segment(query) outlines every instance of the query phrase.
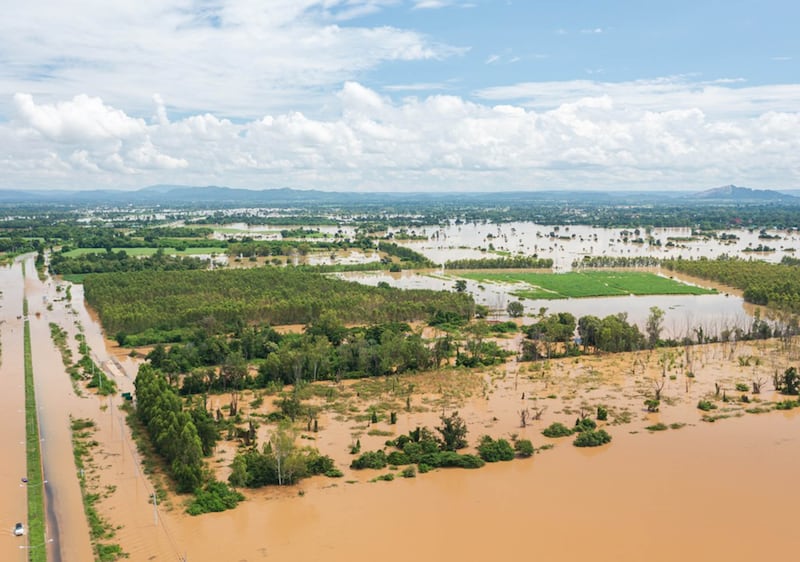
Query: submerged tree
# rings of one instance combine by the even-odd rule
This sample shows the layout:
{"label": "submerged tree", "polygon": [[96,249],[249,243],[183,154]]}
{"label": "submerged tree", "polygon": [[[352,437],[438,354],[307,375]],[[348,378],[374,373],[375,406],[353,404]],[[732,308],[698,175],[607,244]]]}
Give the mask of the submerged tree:
{"label": "submerged tree", "polygon": [[466,441],[467,429],[466,424],[463,419],[459,416],[458,412],[454,412],[449,416],[442,415],[440,419],[443,425],[435,428],[441,435],[441,449],[448,451],[453,451],[467,447],[467,439]]}

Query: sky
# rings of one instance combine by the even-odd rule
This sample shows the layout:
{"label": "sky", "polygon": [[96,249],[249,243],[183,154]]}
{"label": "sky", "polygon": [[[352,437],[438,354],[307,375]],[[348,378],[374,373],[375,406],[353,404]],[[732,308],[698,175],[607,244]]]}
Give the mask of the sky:
{"label": "sky", "polygon": [[282,187],[344,191],[678,190],[703,189],[729,184],[768,189],[800,189],[800,3],[793,0],[181,0],[0,0],[4,17],[0,19],[0,189],[135,189],[154,184],[217,185],[258,189]]}

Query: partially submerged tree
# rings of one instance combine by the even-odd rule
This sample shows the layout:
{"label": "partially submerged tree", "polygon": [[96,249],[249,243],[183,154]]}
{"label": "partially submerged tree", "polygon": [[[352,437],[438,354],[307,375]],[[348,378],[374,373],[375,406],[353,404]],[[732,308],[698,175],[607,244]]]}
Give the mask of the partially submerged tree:
{"label": "partially submerged tree", "polygon": [[456,411],[449,416],[442,415],[440,419],[443,425],[435,429],[440,433],[441,437],[440,441],[442,450],[449,451],[453,451],[467,447],[467,439],[466,441],[467,429],[466,424]]}

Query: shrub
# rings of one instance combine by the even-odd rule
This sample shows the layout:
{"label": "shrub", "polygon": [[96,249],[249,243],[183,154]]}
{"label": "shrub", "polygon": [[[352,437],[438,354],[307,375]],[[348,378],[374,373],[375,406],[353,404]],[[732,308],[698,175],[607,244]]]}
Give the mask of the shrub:
{"label": "shrub", "polygon": [[376,469],[380,469],[386,467],[388,463],[385,453],[381,450],[376,451],[369,451],[364,453],[350,464],[352,469],[363,469],[367,468]]}
{"label": "shrub", "polygon": [[419,473],[422,474],[427,473],[435,468],[425,463],[419,463],[418,466]]}
{"label": "shrub", "polygon": [[648,399],[643,402],[646,407],[648,412],[658,412],[660,405],[660,400],[656,399]]}
{"label": "shrub", "polygon": [[206,484],[202,489],[198,489],[194,498],[189,504],[187,508],[187,513],[194,516],[210,512],[219,512],[234,508],[240,501],[244,500],[244,496],[238,492],[229,487],[226,483],[215,480]]}
{"label": "shrub", "polygon": [[422,456],[419,466],[422,473],[422,464],[426,465],[431,468],[445,468],[449,467],[464,468],[480,468],[485,464],[483,460],[475,455],[467,454],[462,455],[452,451],[440,451],[435,453],[429,453]]}
{"label": "shrub", "polygon": [[796,407],[800,406],[800,401],[797,401],[788,399],[776,403],[774,407],[778,410],[791,410]]}
{"label": "shrub", "polygon": [[749,385],[745,383],[736,383],[735,387],[737,391],[742,392],[748,392],[750,389]]}
{"label": "shrub", "polygon": [[595,421],[589,418],[583,418],[585,419],[576,420],[575,429],[576,432],[590,431],[596,429],[597,425]]}
{"label": "shrub", "polygon": [[502,438],[495,440],[487,435],[482,437],[478,449],[479,456],[483,461],[488,462],[508,461],[513,460],[515,454],[513,449],[509,442]]}
{"label": "shrub", "polygon": [[608,409],[603,406],[598,406],[597,408],[597,412],[596,417],[598,421],[606,421],[608,418]]}
{"label": "shrub", "polygon": [[329,472],[336,470],[334,462],[332,458],[326,455],[320,455],[317,451],[313,451],[309,455],[306,461],[306,466],[309,474],[315,475],[318,474],[326,474]]}
{"label": "shrub", "polygon": [[697,408],[703,411],[709,411],[713,409],[716,409],[717,407],[713,402],[706,400],[699,400],[697,406]]}
{"label": "shrub", "polygon": [[391,451],[387,457],[386,456],[388,464],[398,466],[411,464],[412,461],[409,458],[404,452],[398,451]]}
{"label": "shrub", "polygon": [[401,476],[405,478],[412,478],[416,477],[416,471],[414,467],[415,466],[409,466],[405,468],[404,468],[402,472],[401,471]]}
{"label": "shrub", "polygon": [[573,431],[560,422],[554,422],[549,426],[542,431],[542,434],[547,437],[554,438],[563,437],[567,436],[572,435]]}
{"label": "shrub", "polygon": [[394,480],[395,476],[393,473],[386,473],[388,474],[380,475],[373,480],[378,481],[385,481],[389,482]]}
{"label": "shrub", "polygon": [[611,441],[611,437],[605,430],[602,429],[598,430],[581,432],[574,441],[573,445],[577,447],[594,447],[603,445]]}
{"label": "shrub", "polygon": [[331,478],[340,478],[344,476],[343,472],[340,470],[336,468],[332,468],[324,473],[325,476]]}
{"label": "shrub", "polygon": [[668,429],[668,426],[662,423],[659,423],[649,426],[648,425],[645,429],[652,432],[657,431],[664,431]]}
{"label": "shrub", "polygon": [[514,442],[514,449],[517,455],[521,457],[529,457],[533,455],[535,451],[534,447],[530,440],[524,439],[520,439]]}

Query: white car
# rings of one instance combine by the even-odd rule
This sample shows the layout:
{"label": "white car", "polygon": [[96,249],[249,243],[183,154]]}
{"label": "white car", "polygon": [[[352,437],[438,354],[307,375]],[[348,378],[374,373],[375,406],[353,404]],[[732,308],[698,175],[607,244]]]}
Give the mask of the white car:
{"label": "white car", "polygon": [[14,531],[14,535],[16,536],[20,536],[24,535],[24,526],[22,523],[18,522],[15,526]]}

